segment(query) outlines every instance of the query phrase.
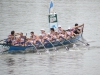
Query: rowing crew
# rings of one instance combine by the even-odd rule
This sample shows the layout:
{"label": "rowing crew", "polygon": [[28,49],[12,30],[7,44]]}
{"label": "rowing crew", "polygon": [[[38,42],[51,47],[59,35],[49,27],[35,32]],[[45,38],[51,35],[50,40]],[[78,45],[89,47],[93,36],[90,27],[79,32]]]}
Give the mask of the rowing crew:
{"label": "rowing crew", "polygon": [[82,31],[82,27],[83,29],[84,24],[81,25],[75,24],[76,25],[72,28],[68,28],[68,30],[63,30],[61,26],[59,24],[58,28],[58,32],[53,29],[55,28],[51,28],[50,31],[51,32],[47,34],[44,29],[41,29],[41,34],[39,35],[35,35],[33,31],[29,33],[31,34],[30,38],[27,38],[27,37],[22,34],[24,33],[15,33],[15,31],[11,31],[11,35],[9,35],[7,40],[6,43],[11,45],[18,46],[30,46],[34,44],[37,45],[43,44],[41,43],[45,44],[49,42],[54,42],[58,40],[60,41],[64,39],[70,39],[70,37],[73,37],[81,33]]}

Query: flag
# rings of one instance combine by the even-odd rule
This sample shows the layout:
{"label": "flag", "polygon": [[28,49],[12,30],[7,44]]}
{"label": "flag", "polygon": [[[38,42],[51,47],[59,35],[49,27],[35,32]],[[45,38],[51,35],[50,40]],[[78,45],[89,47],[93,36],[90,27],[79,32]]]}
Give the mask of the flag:
{"label": "flag", "polygon": [[50,4],[49,11],[50,14],[51,10],[53,10],[53,2],[51,0]]}

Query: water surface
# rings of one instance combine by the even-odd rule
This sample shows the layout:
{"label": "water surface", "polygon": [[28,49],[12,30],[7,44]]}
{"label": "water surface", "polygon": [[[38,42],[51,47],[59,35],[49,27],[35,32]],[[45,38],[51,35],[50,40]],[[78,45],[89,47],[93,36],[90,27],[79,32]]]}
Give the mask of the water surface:
{"label": "water surface", "polygon": [[[99,73],[100,67],[100,43],[99,45],[100,39],[100,33],[99,35],[100,29],[100,4],[100,0],[75,0],[54,0],[54,9],[58,16],[58,24],[62,25],[62,28],[66,29],[70,26],[72,27],[76,23],[82,24],[83,22],[85,25],[83,35],[89,44],[90,42],[90,47],[82,46],[83,47],[78,47],[75,49],[72,48],[68,51],[65,50],[65,48],[62,48],[55,52],[56,51],[52,51],[49,53],[41,52],[41,54],[34,53],[30,53],[20,54],[21,53],[15,54],[0,54],[0,74],[3,75],[41,75],[39,74],[46,75],[91,75],[100,75],[100,71]],[[40,34],[40,29],[43,28],[47,31],[45,32],[49,32],[48,16],[49,8],[48,10],[50,0],[6,0],[1,0],[0,3],[0,40],[5,38],[9,35],[11,30],[15,30],[17,32],[23,32],[25,36],[26,32],[30,37],[30,32],[34,30],[35,34]]]}

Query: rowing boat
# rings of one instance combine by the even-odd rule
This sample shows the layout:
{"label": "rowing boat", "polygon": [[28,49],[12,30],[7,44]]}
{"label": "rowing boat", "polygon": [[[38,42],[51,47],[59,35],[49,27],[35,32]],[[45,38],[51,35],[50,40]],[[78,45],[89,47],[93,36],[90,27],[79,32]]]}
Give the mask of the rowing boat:
{"label": "rowing boat", "polygon": [[[9,45],[5,43],[0,43],[1,46],[2,44],[2,46],[7,48],[6,52],[7,50],[8,52],[17,51],[24,51],[28,49],[37,50],[45,48],[45,49],[50,48],[56,47],[64,45],[68,45],[74,43],[82,37],[82,33],[78,34],[80,35],[74,36],[72,39],[72,37],[69,39],[68,40],[64,39],[61,41],[55,40],[57,41],[51,42],[50,42],[43,44],[41,42],[41,44],[37,46],[32,44],[33,45],[27,46],[17,46]],[[57,15],[54,11],[53,13],[49,12],[48,19],[49,17],[49,26],[50,28],[54,28],[56,31],[58,27],[58,25]],[[53,6],[53,4],[51,0],[50,5],[50,10]]]}
{"label": "rowing boat", "polygon": [[[62,46],[62,44],[64,45],[68,45],[74,43],[81,38],[81,35],[82,33],[79,34],[80,34],[74,37],[69,39],[69,40],[64,39],[60,42],[59,41],[52,42],[50,43],[48,42],[48,43],[44,44],[44,46],[43,45],[40,45],[37,48],[38,51],[39,49],[44,49],[44,46],[45,46],[45,48],[49,49],[49,48],[53,48],[53,45],[54,47]],[[36,45],[33,46],[33,45],[30,45],[30,46],[12,46],[12,45],[9,45],[4,43],[0,43],[0,45],[2,45],[3,47],[6,47],[8,52],[12,52],[12,51],[25,51],[25,50],[29,50],[29,49],[36,50],[35,46],[36,47]],[[61,43],[62,43],[62,44]]]}

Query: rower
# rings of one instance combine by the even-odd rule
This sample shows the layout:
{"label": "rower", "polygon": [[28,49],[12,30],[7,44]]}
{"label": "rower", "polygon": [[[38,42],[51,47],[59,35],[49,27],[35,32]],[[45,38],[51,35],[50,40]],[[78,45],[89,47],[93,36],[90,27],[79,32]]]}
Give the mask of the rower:
{"label": "rower", "polygon": [[59,39],[60,41],[64,39],[65,37],[66,39],[66,31],[64,30],[63,29],[62,33],[59,34]]}
{"label": "rower", "polygon": [[44,44],[44,39],[42,35],[41,33],[35,43],[36,46],[38,46],[42,44],[43,42]]}
{"label": "rower", "polygon": [[25,45],[21,43],[21,39],[20,38],[16,38],[16,40],[12,42],[12,45],[17,46],[23,46]]}
{"label": "rower", "polygon": [[55,33],[55,32],[54,28],[51,28],[50,31],[50,35],[52,39],[51,41],[55,41],[55,36],[56,38]]}
{"label": "rower", "polygon": [[69,26],[67,31],[66,29],[66,39],[70,39],[71,36],[73,36],[73,32],[71,28]]}
{"label": "rower", "polygon": [[30,35],[32,42],[33,40],[33,44],[36,44],[36,42],[38,38],[38,36],[34,34],[33,30],[31,33],[30,31],[31,37]]}
{"label": "rower", "polygon": [[35,40],[39,37],[33,33],[35,32],[30,32],[32,39]]}
{"label": "rower", "polygon": [[11,33],[12,34],[8,35],[8,38],[12,39],[11,40],[15,39],[15,31],[11,31]]}
{"label": "rower", "polygon": [[39,41],[43,43],[44,41],[44,39],[41,33],[39,36],[38,42]]}
{"label": "rower", "polygon": [[82,25],[78,25],[77,22],[73,28],[73,32],[77,35],[82,32],[82,27],[84,26],[84,22]]}
{"label": "rower", "polygon": [[52,37],[55,33],[55,32],[54,28],[50,28],[50,34]]}
{"label": "rower", "polygon": [[19,33],[15,33],[14,29],[13,32],[12,30],[10,35],[8,35],[8,38],[15,39],[17,38],[15,36],[19,35]]}
{"label": "rower", "polygon": [[59,34],[62,33],[63,29],[62,30],[61,25],[58,25],[58,32]]}
{"label": "rower", "polygon": [[20,41],[23,45],[25,43],[26,37],[27,36],[24,36],[22,32],[18,35],[20,35],[19,39],[20,37]]}
{"label": "rower", "polygon": [[41,29],[41,34],[43,37],[44,39],[47,35],[44,29]]}
{"label": "rower", "polygon": [[7,44],[12,45],[13,40],[17,39],[16,38],[15,35],[15,31],[11,31],[11,32],[10,36],[9,34],[7,39],[6,42]]}
{"label": "rower", "polygon": [[55,31],[54,35],[52,37],[52,41],[55,42],[58,38],[59,40],[59,35],[57,31]]}
{"label": "rower", "polygon": [[46,39],[50,41],[52,41],[52,35],[51,37],[50,33],[48,33]]}

